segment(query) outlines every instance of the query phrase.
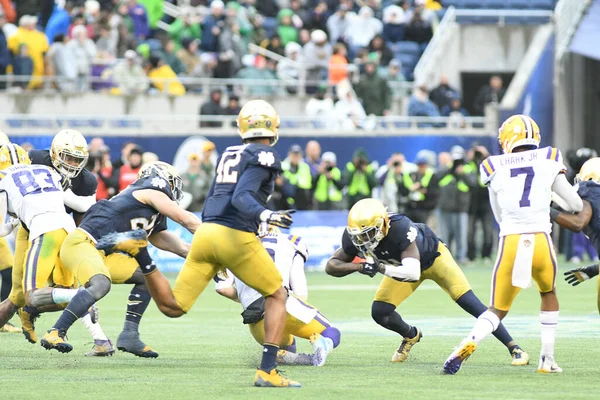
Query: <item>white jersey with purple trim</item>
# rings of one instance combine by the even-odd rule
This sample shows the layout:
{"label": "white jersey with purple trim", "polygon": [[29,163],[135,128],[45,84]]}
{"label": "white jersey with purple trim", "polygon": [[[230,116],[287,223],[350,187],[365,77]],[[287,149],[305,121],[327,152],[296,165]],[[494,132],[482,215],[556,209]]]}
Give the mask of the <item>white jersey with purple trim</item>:
{"label": "white jersey with purple trim", "polygon": [[494,192],[499,210],[499,214],[500,236],[529,233],[551,233],[552,226],[549,215],[553,183],[558,175],[566,170],[560,150],[552,147],[508,154],[491,156],[482,162],[480,166],[481,183],[489,185],[489,190]]}
{"label": "white jersey with purple trim", "polygon": [[2,205],[4,212],[19,218],[29,231],[29,240],[32,240],[45,233],[62,228],[69,232],[75,230],[75,224],[73,220],[65,211],[64,196],[61,185],[61,177],[53,168],[42,165],[32,165],[18,164],[0,171],[0,191],[3,197],[0,201],[7,204]]}

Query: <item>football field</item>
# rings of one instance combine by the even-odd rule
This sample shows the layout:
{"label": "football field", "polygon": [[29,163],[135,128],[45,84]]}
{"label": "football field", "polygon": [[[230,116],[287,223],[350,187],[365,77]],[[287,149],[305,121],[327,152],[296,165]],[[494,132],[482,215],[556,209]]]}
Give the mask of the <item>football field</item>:
{"label": "football field", "polygon": [[[534,287],[521,293],[505,322],[512,335],[532,357],[532,365],[512,368],[507,350],[491,336],[485,340],[456,376],[441,375],[442,364],[453,348],[472,327],[474,319],[467,315],[433,282],[426,282],[398,309],[404,318],[422,329],[425,337],[413,349],[406,363],[391,363],[391,357],[401,338],[376,325],[370,318],[370,304],[380,279],[358,275],[340,279],[317,273],[308,274],[309,302],[318,307],[342,332],[342,343],[330,356],[325,367],[282,367],[287,375],[303,384],[301,389],[265,389],[251,387],[261,349],[241,322],[241,306],[217,295],[211,285],[188,315],[174,321],[162,316],[152,302],[141,324],[142,339],[161,354],[158,359],[142,359],[120,352],[109,358],[87,358],[82,355],[91,348],[91,338],[81,323],[77,322],[68,334],[74,349],[70,354],[60,354],[29,343],[20,335],[0,334],[0,399],[145,399],[266,398],[363,398],[513,399],[588,398],[597,396],[600,379],[600,323],[596,303],[596,281],[587,282],[574,289],[562,280],[562,273],[568,266],[563,263],[557,285],[561,309],[556,348],[557,363],[565,370],[561,375],[539,375],[536,371],[539,349],[539,296]],[[122,326],[129,285],[117,285],[100,304],[100,321],[109,337],[115,341]],[[478,265],[464,268],[476,294],[488,304],[491,265]],[[38,339],[59,315],[55,313],[43,316],[37,322]],[[300,341],[299,350],[311,351],[308,342]]]}

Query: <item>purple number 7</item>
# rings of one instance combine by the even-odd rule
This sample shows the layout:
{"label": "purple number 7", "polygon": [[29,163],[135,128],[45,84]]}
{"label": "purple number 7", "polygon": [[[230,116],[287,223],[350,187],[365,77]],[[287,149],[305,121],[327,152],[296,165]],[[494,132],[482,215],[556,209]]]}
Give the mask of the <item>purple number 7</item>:
{"label": "purple number 7", "polygon": [[530,202],[529,197],[531,189],[533,177],[534,177],[534,169],[531,167],[522,167],[520,168],[515,168],[511,169],[511,178],[516,177],[520,175],[526,175],[525,180],[522,197],[521,198],[519,204],[520,207],[528,207],[531,205]]}

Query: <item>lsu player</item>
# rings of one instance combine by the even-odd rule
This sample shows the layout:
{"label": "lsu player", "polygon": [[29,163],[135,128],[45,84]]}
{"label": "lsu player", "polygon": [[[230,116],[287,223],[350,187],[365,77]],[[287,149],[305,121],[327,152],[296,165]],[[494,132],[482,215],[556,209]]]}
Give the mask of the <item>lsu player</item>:
{"label": "lsu player", "polygon": [[[159,354],[141,341],[139,335],[139,323],[150,301],[150,296],[145,286],[142,273],[138,267],[148,267],[151,263],[147,250],[139,253],[139,248],[147,245],[146,234],[154,246],[186,258],[190,246],[180,240],[178,236],[166,231],[168,217],[193,232],[200,224],[198,217],[180,207],[178,203],[182,196],[182,180],[175,168],[163,161],[145,164],[139,172],[139,178],[126,189],[110,200],[103,200],[93,205],[84,216],[78,228],[68,235],[61,247],[60,258],[66,270],[71,272],[85,289],[81,290],[65,289],[52,289],[50,294],[55,302],[68,302],[67,306],[57,321],[40,342],[43,347],[64,353],[72,351],[72,346],[64,340],[69,327],[96,302],[103,298],[110,291],[111,283],[120,284],[129,283],[134,285],[129,297],[124,327],[117,341],[117,348],[140,357],[155,358]],[[96,242],[113,240],[115,252],[109,254],[96,248]],[[125,234],[133,230],[134,236]],[[144,236],[135,236],[141,232]],[[122,253],[129,252],[132,256]]]}
{"label": "lsu player", "polygon": [[[288,364],[321,366],[325,364],[328,354],[340,344],[341,334],[339,330],[331,325],[327,319],[315,308],[305,303],[308,296],[308,290],[304,268],[304,264],[308,257],[308,249],[304,240],[298,236],[283,234],[275,227],[266,228],[262,223],[262,228],[259,232],[260,240],[275,263],[283,278],[283,285],[290,294],[286,302],[287,317],[282,340],[278,357],[279,362]],[[223,278],[221,272],[215,276],[215,289],[220,295],[241,303],[244,310],[242,314],[244,324],[247,324],[254,339],[260,344],[264,343],[264,320],[265,300],[258,291],[249,287],[228,270]],[[296,354],[296,346],[295,337],[299,337],[310,341],[314,351],[313,355],[303,354]]]}
{"label": "lsu player", "polygon": [[243,145],[227,147],[217,163],[216,175],[206,200],[202,214],[203,223],[194,235],[190,252],[172,290],[166,278],[158,271],[154,270],[145,276],[150,291],[161,312],[170,317],[179,317],[188,312],[208,284],[220,270],[228,269],[239,279],[265,297],[265,315],[264,319],[265,335],[261,364],[255,375],[254,385],[262,387],[300,387],[299,383],[282,376],[276,368],[276,360],[285,324],[287,292],[282,285],[282,278],[273,261],[255,234],[260,222],[286,228],[292,224],[291,211],[271,211],[265,208],[267,199],[274,189],[274,181],[281,171],[281,161],[279,156],[272,148],[278,138],[279,118],[274,108],[263,100],[250,100],[240,111],[237,120],[238,127]]}
{"label": "lsu player", "polygon": [[[575,232],[583,232],[587,235],[598,250],[600,250],[600,158],[596,157],[589,160],[584,163],[575,179],[577,192],[583,201],[583,209],[579,212],[575,214],[560,211],[554,208],[550,212],[551,219],[556,222],[561,226]],[[565,280],[574,286],[599,275],[599,264],[589,266],[576,268],[565,272]],[[597,305],[600,313],[600,278],[598,281],[598,288]],[[564,205],[562,201],[556,199],[558,204],[564,209],[568,209],[568,206]]]}
{"label": "lsu player", "polygon": [[[376,199],[363,199],[354,205],[348,215],[348,225],[342,236],[342,245],[329,260],[326,266],[326,273],[335,277],[342,277],[357,272],[373,277],[379,272],[385,275],[376,293],[372,306],[372,317],[377,324],[400,335],[404,338],[392,357],[392,362],[405,362],[412,348],[423,336],[420,329],[405,322],[395,309],[416,290],[424,280],[432,280],[446,292],[458,306],[475,317],[480,316],[486,308],[473,292],[465,276],[447,248],[427,225],[413,222],[402,214],[388,213],[384,205]],[[512,365],[517,366],[528,365],[529,355],[521,349],[502,325],[495,333],[496,338],[506,346],[512,358]],[[352,262],[357,256],[365,260],[360,263]]]}
{"label": "lsu player", "polygon": [[507,314],[520,289],[529,287],[533,278],[537,284],[541,297],[540,317],[542,346],[538,366],[538,373],[558,373],[563,371],[554,360],[554,345],[559,313],[559,307],[555,286],[557,262],[551,238],[550,204],[552,191],[562,198],[574,212],[582,211],[582,201],[564,175],[566,171],[560,150],[550,147],[539,149],[541,138],[539,127],[533,119],[524,115],[514,115],[507,119],[499,129],[499,142],[504,154],[488,157],[480,166],[482,183],[488,185],[492,210],[500,227],[499,251],[492,277],[491,305],[478,319],[470,333],[452,353],[443,366],[444,373],[455,374],[463,363],[475,350],[480,341],[497,329],[501,321]]}
{"label": "lsu player", "polygon": [[[1,302],[8,298],[12,285],[13,256],[6,240],[4,237],[0,237],[0,277],[1,281],[0,292],[0,302]],[[16,327],[7,321],[4,325],[0,325],[0,332],[9,333],[21,333],[22,329]],[[8,137],[4,132],[0,131],[0,147],[11,142]]]}

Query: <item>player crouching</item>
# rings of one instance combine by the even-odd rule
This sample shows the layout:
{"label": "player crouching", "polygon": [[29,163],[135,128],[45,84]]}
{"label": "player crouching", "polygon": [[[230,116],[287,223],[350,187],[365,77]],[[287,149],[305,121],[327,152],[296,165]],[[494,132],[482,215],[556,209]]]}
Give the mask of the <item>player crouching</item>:
{"label": "player crouching", "polygon": [[[321,366],[325,364],[328,354],[339,345],[341,337],[340,331],[331,325],[327,319],[315,308],[305,302],[308,296],[308,292],[304,268],[304,264],[308,256],[308,249],[303,239],[298,236],[282,234],[277,228],[271,227],[268,232],[264,229],[259,231],[262,243],[274,261],[283,278],[283,286],[287,289],[289,296],[286,302],[287,316],[282,340],[278,354],[278,362],[284,364]],[[251,333],[259,344],[264,343],[265,332],[264,327],[265,299],[260,293],[246,285],[229,270],[225,273],[219,273],[214,279],[216,283],[215,288],[219,294],[232,300],[241,302],[244,312],[242,313],[243,323],[248,325]],[[296,354],[296,346],[295,337],[299,337],[310,341],[313,347],[314,354]]]}

